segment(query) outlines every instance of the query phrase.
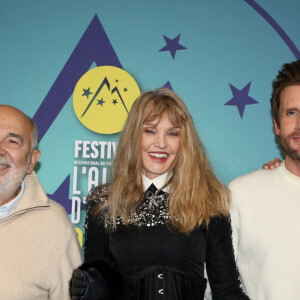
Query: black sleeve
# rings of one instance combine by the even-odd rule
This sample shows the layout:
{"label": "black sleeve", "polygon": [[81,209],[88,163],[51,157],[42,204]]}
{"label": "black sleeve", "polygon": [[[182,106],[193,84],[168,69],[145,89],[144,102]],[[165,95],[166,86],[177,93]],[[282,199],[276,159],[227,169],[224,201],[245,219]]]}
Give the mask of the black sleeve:
{"label": "black sleeve", "polygon": [[208,277],[211,288],[213,300],[242,300],[249,299],[242,290],[240,286],[239,276],[234,257],[231,233],[232,233],[229,217],[213,217],[208,226],[208,230],[206,260],[206,265]]}
{"label": "black sleeve", "polygon": [[93,201],[88,203],[87,208],[86,218],[85,225],[85,233],[84,256],[84,261],[89,262],[99,260],[105,258],[110,259],[109,244],[109,238],[107,230],[104,227],[102,221],[98,217],[91,213],[92,208],[96,205]]}
{"label": "black sleeve", "polygon": [[87,210],[85,226],[84,262],[78,269],[83,270],[89,275],[94,275],[91,279],[85,281],[85,285],[89,286],[89,299],[100,299],[100,294],[108,293],[107,298],[104,299],[125,300],[132,300],[132,296],[133,286],[125,278],[115,263],[110,252],[109,241],[109,233],[103,224],[103,219],[96,216],[92,213],[93,208],[98,205],[97,201],[90,201],[87,206]]}

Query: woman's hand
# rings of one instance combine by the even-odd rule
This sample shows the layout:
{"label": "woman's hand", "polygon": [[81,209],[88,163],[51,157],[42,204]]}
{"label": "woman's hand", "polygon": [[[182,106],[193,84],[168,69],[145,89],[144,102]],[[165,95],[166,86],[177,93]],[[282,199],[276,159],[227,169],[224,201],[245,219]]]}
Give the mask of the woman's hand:
{"label": "woman's hand", "polygon": [[70,292],[72,300],[106,300],[108,297],[108,285],[106,280],[99,271],[98,272],[95,268],[91,268],[87,271],[79,269],[74,270],[70,284]]}
{"label": "woman's hand", "polygon": [[280,166],[282,162],[279,158],[276,158],[272,161],[270,161],[262,166],[263,169],[266,170],[272,170]]}

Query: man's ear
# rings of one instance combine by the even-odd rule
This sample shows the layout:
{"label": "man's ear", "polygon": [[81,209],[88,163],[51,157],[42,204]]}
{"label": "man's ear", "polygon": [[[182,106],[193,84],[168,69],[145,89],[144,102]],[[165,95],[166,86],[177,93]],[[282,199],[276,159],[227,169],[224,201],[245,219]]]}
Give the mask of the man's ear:
{"label": "man's ear", "polygon": [[31,157],[29,162],[28,171],[27,169],[27,174],[31,174],[33,170],[36,163],[40,157],[41,156],[41,152],[38,150],[36,149],[32,151]]}
{"label": "man's ear", "polygon": [[274,118],[273,117],[274,131],[276,135],[280,135],[280,130],[279,126]]}

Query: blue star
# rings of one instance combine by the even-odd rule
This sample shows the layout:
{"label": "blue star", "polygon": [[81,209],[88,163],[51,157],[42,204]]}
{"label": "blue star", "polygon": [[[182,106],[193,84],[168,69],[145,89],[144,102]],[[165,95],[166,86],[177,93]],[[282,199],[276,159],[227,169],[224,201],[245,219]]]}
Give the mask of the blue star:
{"label": "blue star", "polygon": [[86,96],[88,98],[90,94],[92,94],[94,93],[90,92],[90,86],[88,89],[84,89],[83,88],[84,92],[82,96]]}
{"label": "blue star", "polygon": [[113,102],[112,102],[114,105],[118,103],[116,99],[113,99]]}
{"label": "blue star", "polygon": [[242,90],[240,90],[234,87],[233,85],[229,84],[233,96],[234,97],[223,105],[228,105],[237,106],[241,118],[243,118],[243,116],[245,108],[246,105],[257,104],[259,103],[248,95],[251,83],[250,81]]}
{"label": "blue star", "polygon": [[179,43],[180,35],[182,34],[180,34],[173,39],[171,39],[165,36],[163,36],[165,40],[166,44],[166,46],[159,50],[159,52],[164,51],[170,51],[170,53],[174,61],[175,55],[177,50],[184,50],[188,49],[180,44]]}
{"label": "blue star", "polygon": [[103,103],[107,102],[103,100],[103,98],[100,100],[96,100],[98,101],[97,105],[99,105],[103,106]]}
{"label": "blue star", "polygon": [[116,78],[115,82],[119,82],[118,78],[117,80]]}
{"label": "blue star", "polygon": [[126,88],[124,88],[124,92],[127,92],[129,90]]}

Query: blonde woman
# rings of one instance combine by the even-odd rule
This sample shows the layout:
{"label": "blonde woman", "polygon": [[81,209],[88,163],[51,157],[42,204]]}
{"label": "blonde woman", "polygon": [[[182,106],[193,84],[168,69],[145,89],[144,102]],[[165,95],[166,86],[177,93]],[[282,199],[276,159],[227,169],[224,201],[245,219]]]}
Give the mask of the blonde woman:
{"label": "blonde woman", "polygon": [[109,184],[95,188],[89,194],[86,224],[85,263],[82,267],[74,272],[71,282],[71,292],[73,300],[120,299],[149,300],[164,299],[184,300],[203,299],[206,286],[204,275],[205,262],[212,292],[213,299],[249,299],[241,290],[234,258],[231,237],[231,231],[228,215],[230,203],[226,187],[215,177],[205,153],[205,150],[195,130],[192,119],[183,101],[171,90],[163,88],[141,94],[133,105],[121,135],[115,159],[111,169],[111,178]]}

